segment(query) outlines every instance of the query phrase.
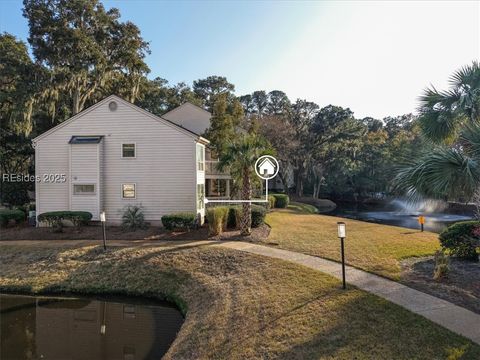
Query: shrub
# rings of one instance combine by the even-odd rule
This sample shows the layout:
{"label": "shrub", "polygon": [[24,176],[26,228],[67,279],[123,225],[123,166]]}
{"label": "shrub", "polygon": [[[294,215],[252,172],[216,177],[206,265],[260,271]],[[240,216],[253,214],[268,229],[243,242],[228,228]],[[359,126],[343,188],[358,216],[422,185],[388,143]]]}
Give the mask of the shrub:
{"label": "shrub", "polygon": [[265,218],[266,214],[266,210],[264,207],[257,205],[252,205],[252,227],[254,228],[258,227],[264,223]]}
{"label": "shrub", "polygon": [[443,278],[447,277],[449,270],[449,259],[447,255],[442,251],[438,249],[435,253],[435,265],[433,277],[436,280],[440,280]]}
{"label": "shrub", "polygon": [[2,185],[1,202],[9,204],[11,206],[21,206],[26,203],[30,201],[28,194],[28,189],[29,185],[28,182],[10,182],[4,181]]}
{"label": "shrub", "polygon": [[268,209],[272,209],[275,208],[275,204],[276,200],[275,196],[271,195],[269,195],[268,198]]}
{"label": "shrub", "polygon": [[209,236],[215,236],[221,234],[227,226],[227,221],[230,209],[227,207],[212,207],[207,209],[206,214],[209,230]]}
{"label": "shrub", "polygon": [[148,227],[145,221],[143,211],[141,206],[133,205],[129,205],[124,208],[122,218],[122,228],[127,231],[135,231],[138,229],[144,229]]}
{"label": "shrub", "polygon": [[189,230],[195,227],[197,222],[196,223],[197,215],[192,212],[186,212],[182,213],[169,214],[162,216],[161,220],[163,225],[166,229],[171,231],[174,230]]}
{"label": "shrub", "polygon": [[480,244],[480,221],[466,221],[456,223],[450,226],[439,235],[440,242],[443,248],[449,250],[450,254],[466,260],[478,261],[479,257],[476,249]]}
{"label": "shrub", "polygon": [[79,211],[54,211],[52,212],[47,212],[43,213],[38,216],[38,222],[47,222],[48,226],[53,228],[55,232],[61,232],[63,227],[63,220],[70,220],[75,227],[79,228],[83,225],[86,225],[91,220],[92,216],[91,212]]}
{"label": "shrub", "polygon": [[237,215],[238,209],[241,207],[237,206],[233,206],[229,207],[227,218],[227,228],[234,229],[237,227]]}
{"label": "shrub", "polygon": [[15,210],[0,210],[0,226],[3,227],[7,227],[10,221],[10,220],[14,220],[15,224],[19,224],[25,220],[25,213],[22,211],[17,209]]}
{"label": "shrub", "polygon": [[[252,228],[256,228],[263,224],[266,214],[266,210],[263,206],[257,205],[252,205]],[[242,206],[232,206],[229,210],[227,222],[227,226],[230,228],[236,228],[242,213]]]}
{"label": "shrub", "polygon": [[289,204],[289,196],[285,194],[273,194],[272,196],[276,197],[275,198],[275,207],[278,208],[287,208]]}

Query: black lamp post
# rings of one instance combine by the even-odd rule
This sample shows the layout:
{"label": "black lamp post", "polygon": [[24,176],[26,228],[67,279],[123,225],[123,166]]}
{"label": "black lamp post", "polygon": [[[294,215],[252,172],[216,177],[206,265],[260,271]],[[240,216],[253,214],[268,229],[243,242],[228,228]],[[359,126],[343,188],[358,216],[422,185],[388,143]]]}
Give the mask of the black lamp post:
{"label": "black lamp post", "polygon": [[344,240],[346,236],[346,224],[343,222],[337,222],[338,230],[338,237],[340,238],[341,242],[341,250],[342,270],[342,275],[343,289],[346,289],[345,265],[344,246]]}
{"label": "black lamp post", "polygon": [[100,215],[100,219],[102,224],[103,238],[103,243],[104,251],[106,251],[106,230],[105,226],[106,218],[104,210]]}

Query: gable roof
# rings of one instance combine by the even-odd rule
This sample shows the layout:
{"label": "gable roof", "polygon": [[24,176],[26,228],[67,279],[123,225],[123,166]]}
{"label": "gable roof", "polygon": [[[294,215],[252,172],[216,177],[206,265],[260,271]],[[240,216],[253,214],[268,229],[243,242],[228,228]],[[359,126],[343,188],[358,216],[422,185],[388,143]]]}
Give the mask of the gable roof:
{"label": "gable roof", "polygon": [[186,107],[192,107],[201,111],[207,114],[211,117],[213,115],[210,112],[199,106],[187,101],[188,102],[185,102],[181,105],[163,114],[162,117],[170,115],[176,112],[181,109],[185,108]]}
{"label": "gable roof", "polygon": [[148,111],[141,108],[135,105],[116,95],[110,95],[93,105],[83,110],[77,114],[66,120],[54,127],[32,139],[32,143],[34,144],[43,138],[78,119],[96,109],[111,100],[115,100],[120,102],[125,105],[130,107],[135,110],[147,116],[160,123],[162,123],[175,129],[191,137],[197,141],[204,144],[208,144],[210,142],[201,136],[170,121],[162,117],[153,114]]}

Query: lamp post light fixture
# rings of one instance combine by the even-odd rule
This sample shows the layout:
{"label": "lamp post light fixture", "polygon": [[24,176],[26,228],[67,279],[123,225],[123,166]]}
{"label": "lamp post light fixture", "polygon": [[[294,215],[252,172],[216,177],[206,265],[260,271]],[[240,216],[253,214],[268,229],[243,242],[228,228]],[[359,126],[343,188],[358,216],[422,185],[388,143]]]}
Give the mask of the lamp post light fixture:
{"label": "lamp post light fixture", "polygon": [[344,240],[346,236],[346,224],[343,222],[337,222],[338,232],[338,237],[340,238],[341,242],[341,250],[342,270],[342,279],[343,289],[346,289],[345,265],[344,246]]}
{"label": "lamp post light fixture", "polygon": [[105,211],[104,211],[100,213],[100,220],[102,224],[103,238],[103,246],[105,252],[106,250],[106,227],[105,229],[106,218]]}

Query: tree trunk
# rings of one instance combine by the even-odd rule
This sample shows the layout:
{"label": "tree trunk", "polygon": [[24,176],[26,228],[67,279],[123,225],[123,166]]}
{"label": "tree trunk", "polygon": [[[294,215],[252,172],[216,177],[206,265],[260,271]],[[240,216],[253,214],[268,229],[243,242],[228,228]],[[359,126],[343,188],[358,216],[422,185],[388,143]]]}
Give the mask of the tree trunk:
{"label": "tree trunk", "polygon": [[[251,235],[251,202],[243,202],[242,205],[242,212],[240,228],[242,236],[247,236]],[[243,172],[242,199],[249,200],[251,199],[252,192],[250,175],[250,171],[247,167]]]}
{"label": "tree trunk", "polygon": [[296,187],[296,194],[298,197],[302,197],[303,195],[303,186],[304,168],[303,164],[298,168],[297,172]]}
{"label": "tree trunk", "polygon": [[81,102],[80,95],[80,90],[78,86],[75,90],[74,88],[73,98],[72,111],[72,115],[76,115],[80,110],[80,100]]}
{"label": "tree trunk", "polygon": [[278,176],[279,176],[283,186],[285,194],[289,195],[288,181],[287,178],[286,172],[279,171]]}

